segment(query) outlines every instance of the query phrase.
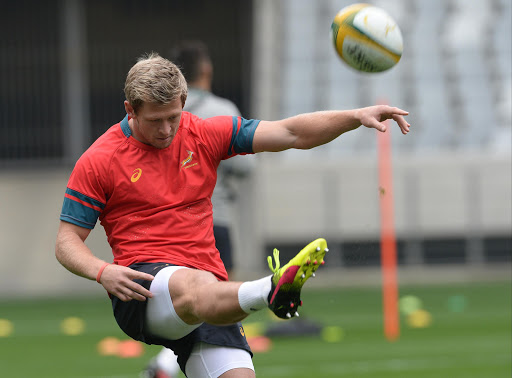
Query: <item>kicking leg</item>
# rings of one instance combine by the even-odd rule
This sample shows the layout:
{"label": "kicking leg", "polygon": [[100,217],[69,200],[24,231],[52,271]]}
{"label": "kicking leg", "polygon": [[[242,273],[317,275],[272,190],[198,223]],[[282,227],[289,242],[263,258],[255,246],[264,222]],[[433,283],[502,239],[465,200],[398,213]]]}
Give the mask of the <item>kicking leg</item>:
{"label": "kicking leg", "polygon": [[[323,262],[323,257],[328,250],[325,239],[317,239],[305,247],[285,266],[279,267],[278,251],[274,249],[275,269],[269,260],[269,266],[275,274],[255,281],[243,282],[219,282],[213,274],[198,270],[172,266],[162,269],[155,277],[150,289],[154,296],[148,300],[147,317],[150,331],[160,336],[165,329],[165,337],[176,340],[187,334],[204,322],[214,325],[224,325],[233,324],[244,319],[252,312],[268,307],[279,317],[287,319],[298,315],[297,308],[301,304],[300,295],[302,286]],[[176,332],[173,337],[168,332]],[[171,322],[166,321],[170,316]]]}
{"label": "kicking leg", "polygon": [[249,313],[268,307],[268,295],[271,289],[271,275],[255,281],[241,282],[219,282],[212,273],[190,269],[182,269],[173,274],[169,282],[169,291],[177,314],[188,324],[193,324],[204,322],[214,325],[226,325],[238,322],[246,318]]}

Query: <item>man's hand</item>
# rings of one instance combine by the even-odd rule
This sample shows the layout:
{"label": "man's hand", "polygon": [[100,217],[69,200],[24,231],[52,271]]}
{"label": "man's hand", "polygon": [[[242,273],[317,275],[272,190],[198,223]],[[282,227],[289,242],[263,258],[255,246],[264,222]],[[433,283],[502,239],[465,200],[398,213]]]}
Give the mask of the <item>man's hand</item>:
{"label": "man's hand", "polygon": [[151,281],[155,278],[152,275],[134,270],[127,267],[111,264],[106,266],[101,276],[99,281],[110,294],[114,295],[124,302],[134,299],[140,301],[144,301],[148,298],[152,298],[152,293],[139,284],[132,280],[137,279]]}
{"label": "man's hand", "polygon": [[404,135],[408,133],[410,129],[410,124],[405,120],[404,116],[408,115],[409,113],[396,107],[391,107],[387,105],[379,105],[358,109],[356,115],[362,125],[369,128],[373,128],[385,133],[386,129],[386,125],[382,122],[389,119],[393,119],[398,125]]}

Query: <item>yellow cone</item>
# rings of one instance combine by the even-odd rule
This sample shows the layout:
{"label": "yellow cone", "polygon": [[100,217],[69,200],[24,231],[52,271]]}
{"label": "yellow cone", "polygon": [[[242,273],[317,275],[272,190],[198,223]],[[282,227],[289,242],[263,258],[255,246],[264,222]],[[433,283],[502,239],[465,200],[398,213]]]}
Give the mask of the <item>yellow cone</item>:
{"label": "yellow cone", "polygon": [[425,328],[431,325],[432,321],[432,317],[430,313],[424,310],[417,310],[408,315],[407,320],[407,324],[412,328]]}
{"label": "yellow cone", "polygon": [[0,319],[0,337],[7,337],[11,335],[14,331],[14,327],[12,322],[10,320],[4,319]]}
{"label": "yellow cone", "polygon": [[85,323],[81,318],[77,317],[67,317],[61,322],[60,326],[61,332],[62,332],[67,335],[74,336],[78,335],[84,332],[85,328]]}

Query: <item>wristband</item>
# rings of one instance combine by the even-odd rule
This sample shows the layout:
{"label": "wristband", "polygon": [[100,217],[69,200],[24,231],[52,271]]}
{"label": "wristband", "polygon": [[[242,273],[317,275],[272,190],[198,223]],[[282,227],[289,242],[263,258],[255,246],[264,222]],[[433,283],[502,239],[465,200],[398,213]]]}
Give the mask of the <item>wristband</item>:
{"label": "wristband", "polygon": [[105,268],[109,265],[111,264],[109,263],[104,263],[99,270],[98,274],[97,275],[96,280],[99,284],[100,283],[100,279],[103,272]]}

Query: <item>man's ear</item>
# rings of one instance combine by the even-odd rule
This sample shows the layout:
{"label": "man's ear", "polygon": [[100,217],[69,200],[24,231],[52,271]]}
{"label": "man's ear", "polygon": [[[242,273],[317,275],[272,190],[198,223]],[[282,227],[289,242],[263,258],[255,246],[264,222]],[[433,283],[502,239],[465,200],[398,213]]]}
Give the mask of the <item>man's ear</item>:
{"label": "man's ear", "polygon": [[125,99],[124,104],[125,110],[128,116],[133,119],[134,118],[136,118],[136,115],[134,110],[131,104],[126,100]]}

